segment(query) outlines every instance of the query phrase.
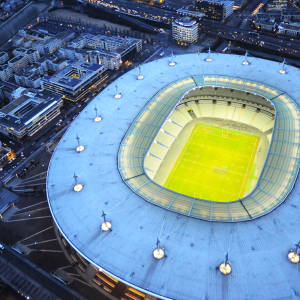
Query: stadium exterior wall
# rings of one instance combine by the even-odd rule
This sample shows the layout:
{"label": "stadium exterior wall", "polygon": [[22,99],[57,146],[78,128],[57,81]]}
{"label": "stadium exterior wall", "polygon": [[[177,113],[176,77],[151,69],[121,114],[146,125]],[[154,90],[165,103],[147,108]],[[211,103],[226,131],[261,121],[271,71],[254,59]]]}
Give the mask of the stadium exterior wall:
{"label": "stadium exterior wall", "polygon": [[[277,73],[281,68],[280,64],[250,57],[250,65],[246,66],[242,65],[243,57],[233,55],[211,54],[212,62],[206,62],[206,54],[175,57],[176,66],[169,67],[170,58],[166,58],[148,64],[142,67],[143,80],[137,80],[138,70],[132,70],[118,79],[99,94],[74,121],[60,142],[51,160],[47,180],[47,194],[50,210],[57,226],[70,245],[88,261],[95,266],[100,267],[114,277],[138,289],[161,298],[186,300],[203,298],[214,299],[263,299],[270,300],[276,298],[294,299],[300,293],[298,269],[287,260],[287,253],[299,239],[299,199],[300,185],[296,184],[286,200],[286,205],[281,205],[270,213],[249,222],[229,223],[203,221],[173,212],[144,201],[129,189],[120,177],[116,164],[119,147],[128,127],[134,122],[136,116],[153,96],[170,82],[196,74],[218,74],[220,69],[227,76],[241,78],[243,74],[252,80],[274,86],[274,82],[278,83],[278,88],[288,93],[295,101],[300,96],[300,88],[297,81],[300,76],[299,69],[288,66],[285,74]],[[227,278],[219,274],[216,268],[224,261],[225,252],[228,252],[233,271]],[[102,209],[106,212],[109,219],[112,223],[112,232],[105,233],[100,230]],[[158,237],[168,256],[156,261],[152,254]],[[73,190],[75,183],[73,176],[74,171],[78,177],[78,182],[84,185],[80,193]],[[289,126],[289,115],[276,120],[283,129]],[[86,149],[80,153],[76,153],[77,133]],[[95,104],[102,117],[102,122],[94,122]],[[294,138],[299,140],[299,120],[293,126]],[[299,113],[299,108],[286,99],[296,117]],[[115,100],[115,82],[122,97]],[[294,157],[295,162],[299,160],[299,148],[295,148]]]}

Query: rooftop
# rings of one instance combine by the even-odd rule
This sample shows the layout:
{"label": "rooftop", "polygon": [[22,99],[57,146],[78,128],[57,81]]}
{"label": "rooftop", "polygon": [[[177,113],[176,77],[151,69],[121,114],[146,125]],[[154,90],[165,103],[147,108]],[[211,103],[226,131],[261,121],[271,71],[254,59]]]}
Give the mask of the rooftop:
{"label": "rooftop", "polygon": [[6,64],[2,65],[0,65],[0,71],[6,70],[9,66]]}
{"label": "rooftop", "polygon": [[49,92],[45,91],[38,91],[34,93],[29,92],[26,88],[20,88],[15,91],[16,95],[16,99],[5,106],[0,110],[0,123],[2,126],[13,127],[16,131],[32,120],[36,117],[44,110],[50,105],[57,102],[60,98],[60,97]]}
{"label": "rooftop", "polygon": [[191,27],[195,25],[196,23],[196,21],[189,17],[182,17],[177,19],[176,18],[175,23],[177,23],[179,25],[186,27]]}
{"label": "rooftop", "polygon": [[105,69],[102,65],[80,61],[69,60],[67,66],[63,69],[52,76],[47,76],[49,75],[43,77],[43,82],[48,82],[52,84],[57,84],[65,87],[68,89],[74,90],[80,87],[85,81],[89,80],[92,76],[98,72],[102,71]]}
{"label": "rooftop", "polygon": [[23,55],[19,55],[17,56],[16,56],[9,60],[10,63],[14,63],[19,61],[25,57]]}
{"label": "rooftop", "polygon": [[[299,226],[298,195],[300,191],[299,178],[284,203],[267,215],[251,221],[235,223],[211,222],[200,220],[171,211],[145,201],[144,197],[133,192],[123,180],[118,169],[118,154],[125,135],[133,122],[149,115],[147,111],[142,111],[154,95],[159,97],[161,91],[169,91],[174,82],[178,82],[178,97],[184,86],[180,83],[183,78],[197,77],[201,83],[208,85],[221,84],[217,79],[219,75],[230,80],[225,82],[234,89],[241,89],[241,84],[232,80],[236,78],[260,83],[252,91],[268,94],[268,90],[263,91],[258,87],[276,87],[298,103],[300,88],[298,81],[300,70],[286,65],[286,74],[279,73],[282,67],[280,63],[249,57],[250,65],[243,65],[244,57],[224,54],[211,54],[211,62],[206,62],[207,54],[191,54],[175,57],[176,66],[169,66],[172,58],[168,57],[143,65],[141,69],[144,80],[136,80],[140,70],[134,69],[119,78],[100,93],[84,110],[72,124],[60,142],[51,160],[47,181],[47,194],[50,208],[56,224],[68,242],[87,260],[122,281],[161,298],[182,300],[199,299],[199,295],[207,299],[233,299],[237,300],[254,299],[272,300],[277,299],[294,299],[300,292],[297,267],[288,261],[287,254],[299,240]],[[217,269],[224,260],[227,251],[233,272],[225,278]],[[113,232],[100,232],[102,209],[106,212],[107,218],[112,224]],[[157,261],[152,254],[158,237],[167,257]],[[83,189],[77,193],[72,189],[75,185],[74,171],[78,177],[78,183],[83,184]],[[85,146],[85,150],[77,154],[77,133],[80,138],[80,143]],[[94,122],[96,106],[102,118],[102,122]],[[115,99],[116,90],[115,84],[122,97]],[[190,89],[196,86],[192,83]]]}
{"label": "rooftop", "polygon": [[186,9],[181,8],[177,10],[177,13],[181,14],[185,14],[190,15],[194,17],[203,17],[204,15],[205,14],[195,11],[193,11]]}

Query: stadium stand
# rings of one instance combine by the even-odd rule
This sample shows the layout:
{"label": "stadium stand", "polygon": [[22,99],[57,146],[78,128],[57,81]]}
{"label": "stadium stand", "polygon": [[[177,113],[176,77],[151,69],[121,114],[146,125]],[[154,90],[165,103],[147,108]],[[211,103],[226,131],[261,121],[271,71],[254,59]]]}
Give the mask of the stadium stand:
{"label": "stadium stand", "polygon": [[[129,129],[120,146],[119,153],[119,171],[125,183],[136,193],[146,200],[154,204],[176,212],[197,218],[213,221],[233,222],[254,219],[269,212],[283,202],[293,187],[299,168],[299,110],[288,95],[270,86],[262,85],[260,83],[232,77],[204,75],[184,78],[171,83],[157,93],[140,113]],[[264,167],[255,189],[246,197],[233,202],[223,203],[208,201],[186,196],[167,189],[152,181],[154,174],[175,138],[181,130],[192,118],[189,109],[198,117],[221,117],[254,126],[266,133],[271,143]],[[274,119],[274,106],[278,108]],[[273,127],[273,137],[271,131]]]}

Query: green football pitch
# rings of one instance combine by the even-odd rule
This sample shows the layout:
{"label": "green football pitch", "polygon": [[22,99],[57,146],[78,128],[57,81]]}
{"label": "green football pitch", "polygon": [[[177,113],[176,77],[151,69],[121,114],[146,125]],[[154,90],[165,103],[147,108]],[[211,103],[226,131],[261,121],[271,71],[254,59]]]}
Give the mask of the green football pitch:
{"label": "green football pitch", "polygon": [[252,168],[260,137],[226,129],[197,123],[194,128],[180,155],[166,181],[164,186],[169,189],[192,197],[221,202],[234,201],[242,198],[246,189],[249,178]]}

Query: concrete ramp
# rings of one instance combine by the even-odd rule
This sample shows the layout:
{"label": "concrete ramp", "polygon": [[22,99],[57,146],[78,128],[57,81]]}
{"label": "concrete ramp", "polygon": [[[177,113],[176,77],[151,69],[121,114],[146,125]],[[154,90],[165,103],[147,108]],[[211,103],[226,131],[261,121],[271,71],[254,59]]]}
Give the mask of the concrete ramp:
{"label": "concrete ramp", "polygon": [[19,209],[16,207],[11,205],[2,215],[1,221],[2,220],[3,222],[7,222],[14,214],[16,214]]}
{"label": "concrete ramp", "polygon": [[20,250],[25,254],[23,255],[27,255],[31,253],[30,252],[33,250],[29,248],[20,242],[18,242],[13,246]]}
{"label": "concrete ramp", "polygon": [[74,280],[74,279],[71,275],[67,273],[63,270],[61,269],[57,269],[54,273],[55,275],[68,282],[68,284],[71,284]]}

